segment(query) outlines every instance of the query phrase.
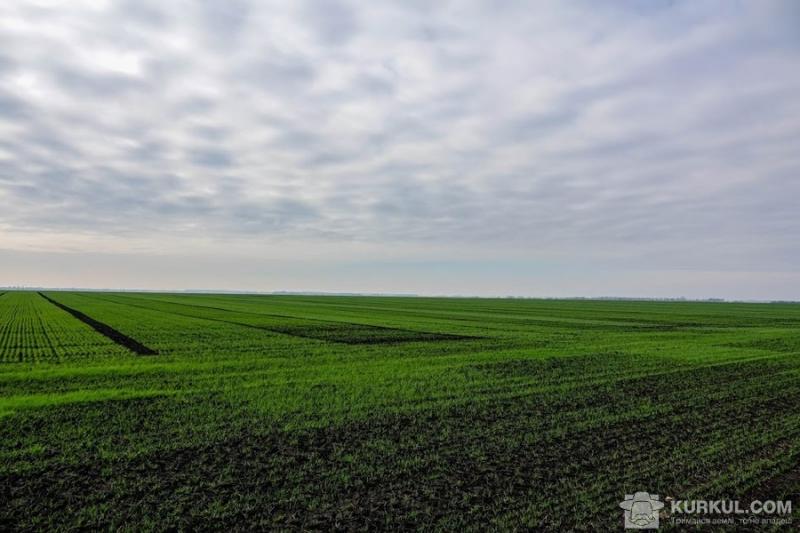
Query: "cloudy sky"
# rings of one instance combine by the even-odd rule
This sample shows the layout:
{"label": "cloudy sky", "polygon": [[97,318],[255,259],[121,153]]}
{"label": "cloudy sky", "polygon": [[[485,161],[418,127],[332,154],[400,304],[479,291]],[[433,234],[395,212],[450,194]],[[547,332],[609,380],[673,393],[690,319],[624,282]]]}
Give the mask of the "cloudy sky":
{"label": "cloudy sky", "polygon": [[434,294],[800,298],[800,1],[743,1],[395,1],[41,1],[13,0],[0,3],[0,285],[173,289],[321,290]]}

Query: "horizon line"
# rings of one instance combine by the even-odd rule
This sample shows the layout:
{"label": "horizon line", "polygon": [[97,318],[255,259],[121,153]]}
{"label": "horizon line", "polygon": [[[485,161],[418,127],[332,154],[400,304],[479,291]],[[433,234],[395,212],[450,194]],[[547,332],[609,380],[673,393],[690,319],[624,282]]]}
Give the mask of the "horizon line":
{"label": "horizon line", "polygon": [[699,298],[691,298],[683,296],[667,297],[637,296],[546,296],[504,295],[435,294],[345,291],[341,292],[325,291],[299,291],[277,290],[271,291],[208,289],[165,289],[58,287],[35,286],[0,286],[0,291],[12,291],[100,292],[144,293],[165,294],[247,295],[278,296],[332,296],[430,298],[479,299],[514,299],[537,300],[575,300],[598,301],[638,301],[704,303],[723,303],[798,304],[800,300],[783,299],[732,299],[715,297]]}

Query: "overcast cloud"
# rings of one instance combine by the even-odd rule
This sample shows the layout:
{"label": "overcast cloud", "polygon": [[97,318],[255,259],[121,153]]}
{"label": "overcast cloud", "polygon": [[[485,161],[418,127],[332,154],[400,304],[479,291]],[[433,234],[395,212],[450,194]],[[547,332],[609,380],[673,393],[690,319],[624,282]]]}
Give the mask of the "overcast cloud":
{"label": "overcast cloud", "polygon": [[444,2],[251,1],[243,0],[154,1],[22,1],[0,2],[0,283],[115,287],[328,290],[479,294],[672,296],[800,299],[800,3],[792,1]]}

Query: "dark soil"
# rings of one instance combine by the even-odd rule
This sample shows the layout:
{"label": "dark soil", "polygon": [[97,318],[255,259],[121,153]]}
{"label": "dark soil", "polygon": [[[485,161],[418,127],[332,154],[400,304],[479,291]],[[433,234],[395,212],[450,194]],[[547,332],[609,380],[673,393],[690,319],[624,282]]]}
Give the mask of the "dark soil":
{"label": "dark soil", "polygon": [[[234,434],[202,444],[161,450],[127,459],[104,459],[91,454],[38,469],[9,471],[0,476],[0,527],[14,530],[147,528],[147,524],[172,530],[252,528],[290,530],[484,530],[507,519],[519,527],[541,530],[579,530],[588,524],[602,531],[619,527],[618,503],[626,493],[640,489],[663,495],[680,495],[706,482],[709,475],[758,458],[781,458],[780,443],[731,446],[711,459],[678,453],[688,441],[698,450],[719,440],[718,431],[747,424],[751,429],[768,432],[780,414],[800,409],[800,395],[752,397],[745,407],[696,396],[675,398],[676,384],[648,378],[631,380],[593,393],[593,398],[530,396],[407,414],[384,414],[365,420],[322,428],[285,431],[265,423],[238,426]],[[657,403],[667,410],[582,428],[570,428],[561,417],[578,410],[606,405],[632,411],[644,398]],[[729,369],[718,368],[682,378],[681,386],[690,390],[729,379]],[[142,410],[141,401],[105,403],[132,415]],[[788,493],[798,490],[798,476],[778,474]],[[42,427],[18,427],[13,434],[41,431]],[[797,434],[784,435],[793,443]]]}

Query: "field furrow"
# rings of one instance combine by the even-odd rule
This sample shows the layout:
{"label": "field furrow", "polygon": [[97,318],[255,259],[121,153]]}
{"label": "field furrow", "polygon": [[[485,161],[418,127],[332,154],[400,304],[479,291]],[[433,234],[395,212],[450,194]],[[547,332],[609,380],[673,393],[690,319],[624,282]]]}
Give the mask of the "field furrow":
{"label": "field furrow", "polygon": [[119,345],[130,350],[139,355],[155,355],[157,352],[134,339],[95,319],[90,317],[83,313],[60,303],[41,293],[37,293],[43,298],[52,304],[68,313],[77,319],[86,324],[99,333]]}

